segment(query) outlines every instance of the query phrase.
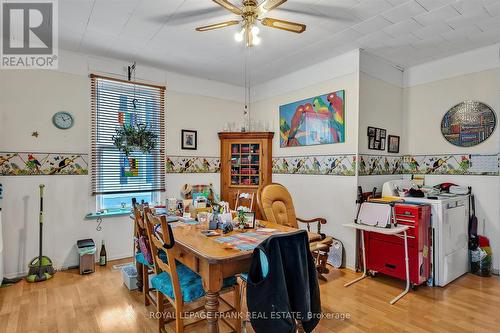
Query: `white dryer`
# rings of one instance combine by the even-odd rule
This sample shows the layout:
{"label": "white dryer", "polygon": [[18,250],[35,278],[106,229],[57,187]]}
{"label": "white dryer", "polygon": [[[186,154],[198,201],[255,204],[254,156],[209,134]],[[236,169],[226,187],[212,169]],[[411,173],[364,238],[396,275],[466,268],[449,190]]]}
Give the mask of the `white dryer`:
{"label": "white dryer", "polygon": [[431,222],[433,235],[433,249],[432,258],[433,284],[436,286],[444,286],[469,271],[468,243],[469,200],[468,194],[461,196],[447,197],[439,196],[438,199],[416,198],[404,198],[406,202],[426,203],[431,205]]}

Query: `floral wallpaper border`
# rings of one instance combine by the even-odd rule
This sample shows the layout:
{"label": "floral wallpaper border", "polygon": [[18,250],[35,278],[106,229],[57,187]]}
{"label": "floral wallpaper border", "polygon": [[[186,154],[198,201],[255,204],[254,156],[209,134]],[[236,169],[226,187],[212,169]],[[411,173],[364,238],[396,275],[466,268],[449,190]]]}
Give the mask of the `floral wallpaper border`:
{"label": "floral wallpaper border", "polygon": [[166,174],[173,173],[216,173],[220,172],[220,157],[188,156],[166,156]]}
{"label": "floral wallpaper border", "polygon": [[354,176],[356,173],[356,154],[339,154],[337,155],[324,155],[302,156],[295,156],[273,157],[273,174],[293,174],[316,175]]}
{"label": "floral wallpaper border", "polygon": [[0,176],[28,176],[51,175],[88,175],[88,154],[76,153],[50,153],[28,152],[0,152]]}
{"label": "floral wallpaper border", "polygon": [[389,155],[374,155],[360,154],[359,173],[360,176],[400,174],[424,174],[447,175],[474,175],[499,176],[500,155],[460,154],[444,154],[391,156]]}

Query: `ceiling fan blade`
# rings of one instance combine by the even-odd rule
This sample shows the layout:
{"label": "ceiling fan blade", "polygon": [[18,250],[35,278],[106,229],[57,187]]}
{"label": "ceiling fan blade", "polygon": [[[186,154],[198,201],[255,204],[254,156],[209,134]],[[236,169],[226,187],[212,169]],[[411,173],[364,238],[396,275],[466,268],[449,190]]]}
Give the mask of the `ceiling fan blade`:
{"label": "ceiling fan blade", "polygon": [[[279,11],[310,16],[314,17],[325,18],[332,20],[340,21],[345,22],[352,22],[356,21],[356,18],[348,13],[344,10],[339,10],[333,13],[327,12],[327,6],[314,5],[314,9],[312,8],[308,9],[296,8],[278,8]],[[330,11],[333,8],[329,7]]]}
{"label": "ceiling fan blade", "polygon": [[288,31],[296,33],[301,33],[305,31],[306,29],[306,25],[298,23],[282,20],[270,18],[266,18],[261,21],[261,22],[264,26],[268,26],[269,27]]}
{"label": "ceiling fan blade", "polygon": [[211,0],[213,1],[219,5],[223,7],[228,10],[237,15],[242,15],[242,13],[241,9],[234,5],[230,2],[227,0]]}
{"label": "ceiling fan blade", "polygon": [[202,20],[207,19],[213,19],[218,17],[222,17],[220,7],[215,7],[184,11],[176,13],[169,15],[159,15],[153,16],[148,19],[153,22],[163,24],[167,23],[170,25],[178,25],[182,24],[191,23]]}
{"label": "ceiling fan blade", "polygon": [[257,7],[257,11],[258,15],[264,14],[270,11],[286,2],[288,0],[267,0],[263,2]]}
{"label": "ceiling fan blade", "polygon": [[212,30],[223,28],[230,26],[239,24],[240,22],[237,20],[233,20],[231,21],[227,21],[209,25],[200,27],[198,27],[194,30],[202,32]]}

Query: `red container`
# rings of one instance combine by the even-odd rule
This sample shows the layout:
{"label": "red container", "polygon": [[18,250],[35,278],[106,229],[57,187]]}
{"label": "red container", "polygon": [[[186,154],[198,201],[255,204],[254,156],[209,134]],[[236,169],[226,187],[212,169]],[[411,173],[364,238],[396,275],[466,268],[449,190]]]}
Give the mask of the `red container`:
{"label": "red container", "polygon": [[240,171],[241,174],[256,174],[257,172],[257,170],[253,168],[241,168]]}
{"label": "red container", "polygon": [[[431,209],[430,205],[406,204],[397,204],[395,207],[395,214],[398,225],[407,225],[410,227],[407,232],[408,240],[408,252],[409,260],[410,282],[414,285],[419,285],[424,283],[429,279],[431,272],[431,229],[430,225]],[[405,266],[405,258],[404,239],[391,235],[387,235],[371,232],[364,232],[364,236],[366,253],[366,261],[367,269],[404,280],[406,279]]]}

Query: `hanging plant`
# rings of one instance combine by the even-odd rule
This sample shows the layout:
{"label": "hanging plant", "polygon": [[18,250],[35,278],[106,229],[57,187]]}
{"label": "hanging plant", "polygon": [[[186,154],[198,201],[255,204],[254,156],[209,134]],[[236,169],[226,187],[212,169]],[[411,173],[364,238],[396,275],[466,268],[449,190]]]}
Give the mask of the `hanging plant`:
{"label": "hanging plant", "polygon": [[137,125],[130,126],[124,125],[120,128],[116,130],[116,135],[113,136],[114,146],[118,148],[118,150],[124,153],[128,157],[131,153],[135,151],[139,151],[143,153],[149,153],[155,149],[156,147],[157,134],[150,130],[147,125],[143,124],[135,124]]}

